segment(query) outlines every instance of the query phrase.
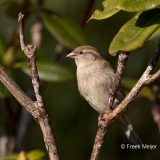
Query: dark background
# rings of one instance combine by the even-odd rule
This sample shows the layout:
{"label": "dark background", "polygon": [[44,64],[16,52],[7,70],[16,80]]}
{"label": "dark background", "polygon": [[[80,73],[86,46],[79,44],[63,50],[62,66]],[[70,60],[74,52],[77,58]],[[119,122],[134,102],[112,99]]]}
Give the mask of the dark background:
{"label": "dark background", "polygon": [[[42,89],[43,97],[52,122],[57,141],[60,154],[62,160],[85,160],[89,159],[97,129],[97,121],[98,115],[80,95],[78,91],[76,79],[76,66],[73,60],[63,58],[66,56],[62,55],[58,63],[62,63],[71,70],[74,75],[73,79],[64,82],[46,83]],[[100,154],[100,160],[113,159],[131,159],[129,160],[138,159],[143,159],[148,160],[155,159],[160,159],[159,149],[160,151],[160,138],[158,128],[153,119],[151,112],[151,102],[149,98],[143,97],[137,97],[129,106],[128,115],[132,123],[134,128],[144,144],[153,145],[157,145],[157,148],[153,150],[145,149],[121,149],[121,144],[128,144],[129,142],[116,122],[111,123],[107,132],[105,139],[105,141]],[[108,49],[111,41],[122,25],[130,19],[135,13],[128,13],[121,11],[119,13],[107,19],[99,21],[97,20],[92,20],[85,24],[83,28],[85,34],[88,40],[89,44],[99,49],[101,53],[112,65],[115,70],[118,56],[114,57],[108,54]],[[138,79],[142,74],[150,60],[151,57],[158,42],[159,36],[146,42],[143,47],[136,50],[130,53],[129,59],[125,70],[124,77],[135,79]],[[82,20],[89,1],[75,0],[77,1],[69,0],[46,0],[42,7],[44,7],[57,12],[70,18],[79,24]],[[41,149],[46,151],[41,132],[37,123],[33,119],[28,127],[26,136],[23,141],[22,150],[29,151],[35,149]],[[41,48],[43,52],[39,57],[40,59],[50,61],[50,59],[57,61],[55,53],[55,48],[58,42],[55,39],[44,27],[43,29],[43,35]],[[9,41],[8,32],[11,30],[16,30],[18,24],[16,19],[7,15],[6,10],[6,5],[0,5],[0,33],[2,34],[6,41]],[[0,132],[3,133],[4,129],[10,134],[12,134],[13,123],[8,116],[4,101],[2,98],[0,101]],[[21,86],[25,92],[29,86],[30,78],[20,70],[16,69],[17,70],[12,70],[10,74],[14,76],[15,81]],[[34,21],[34,12],[25,20],[25,35],[28,43],[30,43],[31,36],[30,33],[30,29]],[[96,0],[89,14],[88,21],[94,10],[98,8],[101,9],[101,0]],[[11,105],[13,112],[18,104],[14,98],[10,97]],[[159,81],[157,81],[149,87],[152,88],[153,85],[159,85]],[[64,49],[65,54],[69,53],[68,49]],[[31,3],[36,3],[36,1],[31,1]],[[13,10],[17,10],[16,9],[13,5]],[[160,65],[158,63],[157,69]],[[17,125],[20,124],[18,120]]]}

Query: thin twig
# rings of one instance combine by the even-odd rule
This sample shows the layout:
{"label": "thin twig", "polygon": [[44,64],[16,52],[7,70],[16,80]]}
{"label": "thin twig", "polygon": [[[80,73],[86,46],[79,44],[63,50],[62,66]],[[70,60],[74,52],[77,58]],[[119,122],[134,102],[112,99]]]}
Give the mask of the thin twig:
{"label": "thin twig", "polygon": [[[115,98],[115,96],[119,87],[123,74],[128,58],[129,53],[127,52],[120,51],[118,61],[117,69],[115,79],[111,87],[109,94],[109,106],[107,106],[111,109],[109,110],[113,110],[112,108]],[[105,114],[108,109],[106,106],[106,111],[104,111]]]}
{"label": "thin twig", "polygon": [[2,66],[0,64],[0,80],[6,87],[17,100],[23,107],[25,107],[28,112],[30,112],[35,119],[39,116],[39,113],[35,107],[34,103],[35,102],[31,100],[20,88],[13,80],[8,74]]}
{"label": "thin twig", "polygon": [[23,27],[23,23],[22,19],[24,18],[24,15],[20,13],[18,16],[19,30],[20,42],[22,51],[24,51],[25,47],[24,37],[24,33],[22,32],[24,32]]}
{"label": "thin twig", "polygon": [[[91,156],[91,160],[98,159],[99,153],[104,141],[104,137],[107,131],[107,130],[106,122],[104,122],[108,120],[104,118],[107,117],[104,115],[108,115],[113,110],[112,107],[114,102],[115,96],[120,84],[125,67],[127,62],[129,53],[127,52],[120,51],[119,54],[117,69],[115,79],[109,91],[109,104],[101,115],[99,116],[98,121],[98,130],[96,136],[97,137],[95,140],[94,145]],[[110,108],[110,110],[107,109]]]}
{"label": "thin twig", "polygon": [[95,0],[89,0],[89,2],[83,16],[81,22],[80,23],[80,27],[83,28],[87,21],[88,16],[94,4]]}
{"label": "thin twig", "polygon": [[40,86],[40,82],[36,64],[36,54],[35,56],[36,51],[36,47],[31,45],[30,44],[26,46],[24,39],[24,30],[23,21],[24,15],[21,13],[19,13],[18,17],[19,29],[20,41],[21,47],[23,51],[27,58],[28,63],[30,70],[32,81],[37,102],[35,103],[39,111],[40,115],[37,119],[38,122],[41,128],[43,135],[45,144],[50,158],[50,160],[59,160],[59,156],[58,152],[55,138],[52,127],[49,117],[48,113],[46,111],[44,103],[42,98]]}
{"label": "thin twig", "polygon": [[[101,147],[103,143],[105,134],[109,125],[117,116],[122,110],[126,108],[129,103],[134,99],[139,92],[144,86],[149,84],[153,82],[157,79],[160,78],[160,70],[158,70],[155,74],[151,75],[149,75],[150,73],[153,69],[157,63],[160,55],[160,40],[158,44],[158,45],[148,66],[141,77],[136,84],[129,93],[124,99],[113,111],[108,113],[109,114],[102,114],[101,117],[101,121],[99,121],[99,124],[98,129],[94,143],[94,144],[90,160],[97,160],[100,152]],[[101,122],[101,126],[100,124]]]}
{"label": "thin twig", "polygon": [[[23,108],[22,107],[21,114],[17,117],[19,117],[19,121],[16,136],[16,140],[15,147],[14,151],[16,152],[20,152],[23,147],[24,149],[24,141],[26,138],[26,134],[27,132],[30,128],[30,124],[31,124],[33,120],[30,114]],[[30,30],[31,36],[31,41],[33,45],[37,47],[37,49],[41,47],[42,36],[42,32],[43,26],[39,16],[40,13],[38,9],[35,14],[35,19],[32,25]],[[29,82],[26,93],[28,96],[34,99],[35,99],[35,96],[33,88],[32,83]],[[42,7],[43,3],[44,0],[38,0],[37,3],[40,9]],[[18,34],[18,44],[20,44],[19,32],[17,32]],[[25,20],[26,18],[26,12],[25,14]],[[28,81],[30,78],[31,77],[28,77]],[[41,87],[42,88],[43,88],[42,84]]]}

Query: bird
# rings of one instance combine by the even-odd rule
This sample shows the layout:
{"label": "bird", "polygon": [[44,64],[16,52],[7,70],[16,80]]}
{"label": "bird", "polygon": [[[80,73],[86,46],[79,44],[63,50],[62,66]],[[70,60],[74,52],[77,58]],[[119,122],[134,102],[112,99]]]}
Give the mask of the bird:
{"label": "bird", "polygon": [[[80,46],[76,48],[70,53],[66,56],[66,57],[74,59],[77,67],[76,76],[77,74],[77,79],[78,89],[83,98],[87,100],[90,105],[99,113],[103,113],[103,112],[107,106],[109,111],[109,109],[108,105],[109,101],[109,90],[115,78],[115,73],[109,62],[104,59],[98,50],[94,47],[86,45],[82,46]],[[128,139],[130,143],[134,145],[141,144],[142,144],[142,142],[134,130],[128,117],[127,116],[127,110],[125,109],[118,115],[117,120]],[[113,109],[118,106],[119,103],[123,100],[125,96],[124,92],[121,87],[119,87],[113,104]]]}

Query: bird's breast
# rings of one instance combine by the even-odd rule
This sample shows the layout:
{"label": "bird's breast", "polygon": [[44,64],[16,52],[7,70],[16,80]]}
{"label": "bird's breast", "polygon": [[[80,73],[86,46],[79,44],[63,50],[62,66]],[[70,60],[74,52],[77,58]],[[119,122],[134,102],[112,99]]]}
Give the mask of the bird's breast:
{"label": "bird's breast", "polygon": [[105,72],[101,70],[96,70],[98,69],[91,66],[86,71],[86,68],[77,68],[77,76],[78,88],[80,93],[89,103],[93,108],[99,112],[103,112],[103,111],[107,105],[108,101],[108,94],[109,88],[111,84],[111,82],[110,77],[107,77],[107,73],[103,73]]}

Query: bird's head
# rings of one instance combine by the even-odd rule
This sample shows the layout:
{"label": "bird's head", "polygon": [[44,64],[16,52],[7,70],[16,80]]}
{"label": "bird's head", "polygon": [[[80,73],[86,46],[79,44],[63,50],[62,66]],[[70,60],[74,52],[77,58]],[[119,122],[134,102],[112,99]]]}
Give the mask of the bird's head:
{"label": "bird's head", "polygon": [[80,64],[84,63],[88,63],[97,59],[98,58],[102,57],[101,56],[98,50],[95,48],[91,46],[81,46],[76,48],[65,57],[74,58],[77,65],[80,63]]}

